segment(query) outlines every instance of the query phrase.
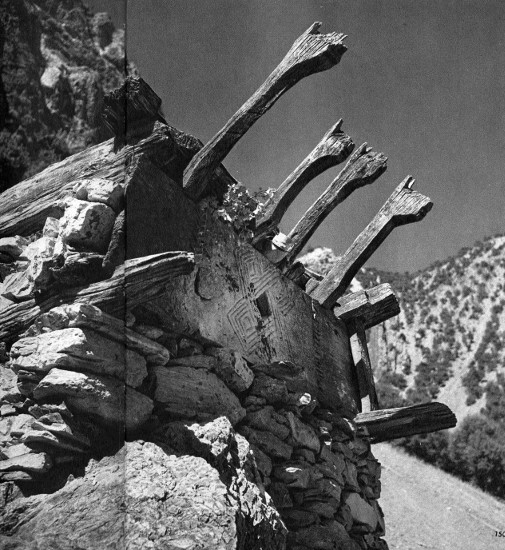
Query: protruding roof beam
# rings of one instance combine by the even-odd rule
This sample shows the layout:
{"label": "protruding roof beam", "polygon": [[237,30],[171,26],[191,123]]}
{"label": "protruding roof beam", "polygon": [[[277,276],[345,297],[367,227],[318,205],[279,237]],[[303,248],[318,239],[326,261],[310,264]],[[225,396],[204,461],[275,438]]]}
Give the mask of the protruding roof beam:
{"label": "protruding roof beam", "polygon": [[444,403],[432,402],[401,408],[377,410],[358,414],[355,419],[358,428],[365,428],[371,438],[372,443],[382,442],[424,433],[428,433],[455,427],[457,420],[453,412]]}
{"label": "protruding roof beam", "polygon": [[343,296],[335,306],[334,311],[335,315],[346,322],[353,319],[360,318],[363,320],[365,329],[370,328],[400,314],[400,306],[397,297],[389,284],[383,283],[367,290],[363,290]]}
{"label": "protruding roof beam", "polygon": [[351,156],[343,169],[325,191],[306,212],[302,218],[288,235],[292,243],[291,249],[285,256],[283,261],[284,265],[288,264],[299,254],[314,232],[334,208],[343,201],[355,190],[376,180],[386,169],[387,158],[381,153],[375,153],[364,142]]}
{"label": "protruding roof beam", "polygon": [[184,187],[188,195],[197,200],[205,194],[209,181],[216,167],[226,156],[240,139],[248,130],[282,95],[303,78],[312,74],[329,69],[339,62],[347,47],[342,43],[346,36],[338,33],[320,34],[318,30],[322,24],[317,22],[297,39],[282,61],[250,99],[239,109],[219,132],[208,142],[194,158],[185,171],[184,180]]}
{"label": "protruding roof beam", "polygon": [[414,179],[409,175],[395,190],[374,218],[356,239],[343,256],[339,258],[331,270],[310,295],[324,306],[331,308],[344,293],[355,275],[395,227],[422,220],[431,209],[433,204],[429,198],[413,190]]}
{"label": "protruding roof beam", "polygon": [[344,161],[351,153],[354,148],[354,143],[341,129],[343,120],[339,120],[324,136],[312,151],[276,190],[265,206],[262,216],[257,220],[253,244],[256,244],[272,232],[279,223],[287,210],[292,203],[309,182],[328,169]]}

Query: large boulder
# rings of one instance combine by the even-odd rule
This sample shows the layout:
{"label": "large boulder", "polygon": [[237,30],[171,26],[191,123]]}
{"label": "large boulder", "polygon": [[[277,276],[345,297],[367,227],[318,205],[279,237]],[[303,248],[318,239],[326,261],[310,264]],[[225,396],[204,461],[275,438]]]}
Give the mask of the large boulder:
{"label": "large boulder", "polygon": [[15,550],[64,550],[101,548],[133,550],[156,549],[239,550],[283,550],[285,531],[274,509],[269,507],[257,488],[239,474],[228,484],[222,481],[220,472],[202,458],[169,454],[155,443],[130,442],[116,455],[91,464],[84,477],[73,480],[54,494],[15,499],[0,511],[0,523],[3,527],[0,537],[0,547]]}
{"label": "large boulder", "polygon": [[156,379],[155,401],[166,411],[184,418],[193,418],[203,420],[207,420],[221,416],[227,416],[233,425],[240,421],[245,416],[246,412],[242,407],[238,399],[216,375],[204,369],[181,366],[173,366],[169,367],[154,367]]}

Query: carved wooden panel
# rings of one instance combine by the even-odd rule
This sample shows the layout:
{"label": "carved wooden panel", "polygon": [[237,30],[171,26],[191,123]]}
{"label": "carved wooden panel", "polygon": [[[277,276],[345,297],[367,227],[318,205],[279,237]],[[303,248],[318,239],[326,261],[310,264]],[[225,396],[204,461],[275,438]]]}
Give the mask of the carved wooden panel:
{"label": "carved wooden panel", "polygon": [[193,335],[201,340],[218,343],[237,350],[252,364],[289,361],[301,366],[305,372],[306,388],[326,406],[352,413],[357,412],[358,398],[349,341],[344,323],[336,319],[331,312],[323,308],[286,277],[260,253],[248,244],[240,240],[231,227],[220,220],[212,207],[202,203],[200,215],[200,229],[195,253],[196,267],[192,274],[179,277],[166,287],[165,291],[150,307],[155,309],[167,328],[177,332]]}

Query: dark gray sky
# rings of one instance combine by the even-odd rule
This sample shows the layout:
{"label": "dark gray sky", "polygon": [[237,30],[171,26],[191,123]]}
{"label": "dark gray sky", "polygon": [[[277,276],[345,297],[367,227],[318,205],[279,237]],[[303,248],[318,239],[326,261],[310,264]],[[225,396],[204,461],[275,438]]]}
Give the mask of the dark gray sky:
{"label": "dark gray sky", "polygon": [[[310,241],[312,246],[331,246],[336,253],[343,252],[366,225],[399,182],[409,173],[417,179],[416,188],[431,197],[435,205],[423,222],[395,229],[368,264],[395,271],[413,271],[452,254],[485,236],[505,231],[505,3],[501,0],[109,0],[89,0],[90,7],[110,12],[117,25],[124,21],[126,9],[128,55],[161,98],[168,122],[207,141],[271,73],[293,42],[313,21],[323,21],[321,32],[337,31],[347,34],[348,51],[334,69],[307,78],[286,94],[244,137],[224,162],[233,175],[251,189],[277,187],[339,118],[344,118],[344,129],[358,145],[364,141],[389,157],[388,171],[373,184],[355,193],[333,212]],[[281,228],[287,233],[338,172],[337,166],[315,180],[286,214]]]}

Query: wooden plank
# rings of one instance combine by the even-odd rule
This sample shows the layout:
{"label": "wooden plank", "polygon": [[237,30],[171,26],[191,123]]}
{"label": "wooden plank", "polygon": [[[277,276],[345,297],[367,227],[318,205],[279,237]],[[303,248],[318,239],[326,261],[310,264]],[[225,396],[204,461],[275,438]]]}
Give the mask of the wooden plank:
{"label": "wooden plank", "polygon": [[265,205],[265,210],[257,222],[252,243],[257,244],[274,230],[291,204],[310,181],[331,167],[337,165],[347,158],[354,148],[351,138],[341,131],[342,120],[339,120],[323,137],[313,150],[276,190],[274,194]]}
{"label": "wooden plank", "polygon": [[46,297],[43,301],[29,300],[19,303],[10,302],[6,300],[0,303],[0,341],[12,341],[34,321],[37,316],[61,304],[74,302],[94,305],[110,314],[123,314],[126,307],[131,307],[154,298],[164,291],[165,287],[179,277],[192,271],[194,267],[194,254],[187,252],[168,252],[151,256],[129,260],[115,271],[114,275],[109,279],[80,288],[64,290],[56,296]]}
{"label": "wooden plank", "polygon": [[363,290],[343,296],[335,306],[334,311],[335,315],[346,322],[360,317],[366,330],[393,317],[400,313],[400,306],[397,297],[389,284],[383,283],[367,290]]}
{"label": "wooden plank", "polygon": [[289,265],[301,251],[318,227],[335,207],[342,202],[355,190],[373,182],[386,170],[387,158],[382,154],[373,152],[365,143],[358,148],[351,156],[343,169],[324,192],[308,210],[288,235],[292,242],[292,248],[285,256],[282,262],[283,267]]}
{"label": "wooden plank", "polygon": [[429,198],[411,189],[415,180],[409,176],[398,186],[374,218],[348,249],[336,262],[332,269],[313,291],[310,295],[326,307],[333,307],[337,301],[345,292],[353,278],[373,253],[387,237],[395,227],[422,220],[431,209],[433,204]]}
{"label": "wooden plank", "polygon": [[444,403],[432,402],[402,408],[386,409],[360,413],[354,418],[358,428],[363,427],[367,429],[373,443],[392,440],[403,437],[408,437],[413,435],[438,431],[455,427],[457,420],[453,412]]}
{"label": "wooden plank", "polygon": [[140,124],[145,126],[145,123],[158,121],[167,124],[161,112],[162,100],[142,78],[136,77],[127,77],[120,87],[105,95],[100,119],[109,132],[124,144],[127,135],[132,136]]}
{"label": "wooden plank", "polygon": [[366,339],[366,335],[363,321],[360,318],[351,320],[347,323],[349,334],[352,354],[356,370],[361,401],[361,411],[364,412],[379,409],[379,404],[374,382],[373,371],[368,350]]}
{"label": "wooden plank", "polygon": [[[53,164],[38,174],[4,191],[0,196],[0,237],[19,235],[28,236],[40,230],[49,216],[58,217],[62,216],[62,209],[57,205],[60,200],[71,194],[76,180],[92,177],[101,177],[124,183],[127,169],[133,158],[146,157],[171,179],[182,186],[182,173],[192,157],[201,147],[199,140],[161,123],[156,122],[149,136],[125,147],[116,152],[113,139],[89,148],[58,163]],[[236,182],[222,166],[218,166],[211,180],[211,188],[216,195],[223,194],[229,185]]]}
{"label": "wooden plank", "polygon": [[279,98],[299,81],[305,77],[315,73],[329,69],[339,62],[341,57],[347,48],[343,43],[345,36],[337,33],[320,34],[318,30],[322,23],[315,23],[297,39],[282,61],[253,95],[232,117],[226,124],[195,156],[185,171],[184,178],[184,187],[189,196],[196,200],[205,195],[209,183],[209,179],[216,167],[226,156],[246,132],[266,111],[272,107]]}

